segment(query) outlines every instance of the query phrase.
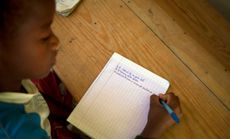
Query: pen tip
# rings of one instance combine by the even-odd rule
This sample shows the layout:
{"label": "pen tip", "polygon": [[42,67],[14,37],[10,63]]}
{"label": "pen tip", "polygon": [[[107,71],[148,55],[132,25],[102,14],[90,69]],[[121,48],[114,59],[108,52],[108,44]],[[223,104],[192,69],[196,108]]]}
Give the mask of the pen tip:
{"label": "pen tip", "polygon": [[174,120],[177,124],[179,124],[179,120],[180,121],[176,114],[173,112],[171,115]]}

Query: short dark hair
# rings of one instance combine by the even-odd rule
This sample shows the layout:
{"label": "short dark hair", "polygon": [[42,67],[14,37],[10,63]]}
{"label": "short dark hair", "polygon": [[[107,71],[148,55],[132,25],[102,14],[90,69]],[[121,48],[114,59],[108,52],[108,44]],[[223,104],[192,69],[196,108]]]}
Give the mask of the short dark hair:
{"label": "short dark hair", "polygon": [[28,4],[30,0],[0,0],[0,41],[3,43],[7,41],[10,38],[15,36],[19,26],[23,23],[29,12],[28,9]]}
{"label": "short dark hair", "polygon": [[36,12],[40,12],[38,11],[37,11],[36,6],[44,6],[45,3],[49,1],[51,1],[55,4],[55,0],[0,0],[0,46],[3,45],[8,45],[12,42],[11,39],[17,37],[19,28],[28,20],[35,15],[32,15]]}

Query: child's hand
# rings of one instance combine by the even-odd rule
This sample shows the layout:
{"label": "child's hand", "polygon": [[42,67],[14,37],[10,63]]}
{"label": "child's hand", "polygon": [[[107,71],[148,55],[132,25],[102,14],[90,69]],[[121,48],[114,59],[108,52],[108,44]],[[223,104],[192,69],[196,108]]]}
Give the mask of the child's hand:
{"label": "child's hand", "polygon": [[168,94],[157,96],[155,95],[151,96],[150,105],[150,109],[148,118],[148,122],[146,126],[141,135],[142,136],[148,138],[156,138],[160,137],[163,132],[175,123],[168,113],[167,112],[160,103],[159,101],[159,97],[160,98],[166,102],[174,111],[177,115],[179,117],[183,116],[182,115],[181,109],[180,106],[179,98],[172,93],[168,93]]}

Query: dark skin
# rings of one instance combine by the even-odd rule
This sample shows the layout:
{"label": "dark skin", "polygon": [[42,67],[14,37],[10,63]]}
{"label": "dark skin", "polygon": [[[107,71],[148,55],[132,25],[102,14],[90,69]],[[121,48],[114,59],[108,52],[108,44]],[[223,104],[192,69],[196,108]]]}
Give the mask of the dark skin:
{"label": "dark skin", "polygon": [[173,93],[171,91],[171,93],[164,94],[166,95],[160,94],[159,96],[153,95],[151,96],[150,101],[150,108],[149,113],[148,122],[146,126],[141,135],[142,136],[147,138],[148,139],[154,139],[158,138],[170,127],[175,123],[163,107],[160,103],[159,100],[160,98],[166,102],[174,111],[177,115],[179,117],[180,117],[182,116],[182,112],[180,106],[179,98]]}
{"label": "dark skin", "polygon": [[27,12],[33,12],[33,15],[26,17],[25,21],[18,29],[16,33],[15,31],[16,36],[8,39],[7,46],[2,46],[1,42],[0,51],[0,91],[20,91],[21,81],[22,79],[26,79],[28,78],[32,79],[39,78],[46,76],[49,72],[51,67],[55,64],[55,58],[57,54],[58,50],[58,43],[59,43],[58,39],[54,34],[51,28],[51,23],[52,23],[55,10],[54,1],[51,0],[47,1],[42,0],[43,3],[39,3],[30,7],[34,8]]}
{"label": "dark skin", "polygon": [[[0,92],[10,91],[19,92],[21,91],[21,81],[24,79],[38,79],[46,76],[55,63],[58,51],[59,45],[58,47],[59,42],[58,38],[54,34],[51,27],[55,11],[55,2],[52,0],[41,0],[31,3],[30,7],[34,7],[25,13],[31,12],[27,16],[24,22],[19,27],[15,33],[15,37],[5,40],[1,40],[1,42],[7,41],[7,46],[2,43],[0,43]],[[157,96],[153,95],[150,102],[151,102],[148,120],[147,124],[141,135],[147,138],[159,138],[162,134],[167,129],[175,123],[164,109],[159,102],[159,98],[161,98],[167,102],[174,110],[177,114],[177,115],[181,116],[181,112],[179,100],[173,93],[169,93],[169,94]]]}

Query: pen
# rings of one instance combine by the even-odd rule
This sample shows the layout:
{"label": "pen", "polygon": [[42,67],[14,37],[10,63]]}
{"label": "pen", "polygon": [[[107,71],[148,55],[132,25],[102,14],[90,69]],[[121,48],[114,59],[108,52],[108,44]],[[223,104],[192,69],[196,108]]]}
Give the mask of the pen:
{"label": "pen", "polygon": [[179,119],[175,112],[171,109],[173,108],[169,108],[171,107],[166,103],[163,101],[165,100],[159,99],[160,102],[165,109],[170,115],[173,120],[178,124],[179,123]]}

